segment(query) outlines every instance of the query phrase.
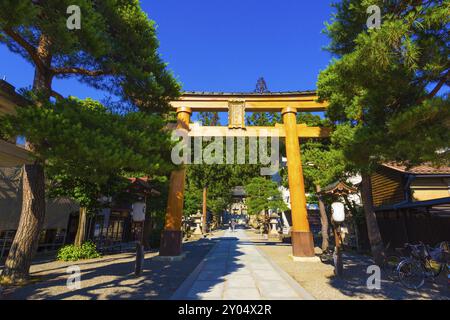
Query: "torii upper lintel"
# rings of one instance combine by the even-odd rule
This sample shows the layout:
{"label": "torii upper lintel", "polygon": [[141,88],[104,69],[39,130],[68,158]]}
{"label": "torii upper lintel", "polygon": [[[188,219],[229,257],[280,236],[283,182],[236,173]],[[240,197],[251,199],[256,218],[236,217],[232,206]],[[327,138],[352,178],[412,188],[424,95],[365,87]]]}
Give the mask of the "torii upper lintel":
{"label": "torii upper lintel", "polygon": [[171,106],[176,109],[180,107],[190,108],[194,112],[207,111],[228,112],[230,102],[237,101],[241,101],[244,105],[245,110],[251,112],[280,112],[283,108],[290,107],[295,108],[300,112],[308,112],[325,111],[328,105],[326,102],[319,102],[318,97],[315,91],[298,91],[294,92],[281,92],[259,93],[228,93],[206,92],[184,92],[179,99],[171,102]]}

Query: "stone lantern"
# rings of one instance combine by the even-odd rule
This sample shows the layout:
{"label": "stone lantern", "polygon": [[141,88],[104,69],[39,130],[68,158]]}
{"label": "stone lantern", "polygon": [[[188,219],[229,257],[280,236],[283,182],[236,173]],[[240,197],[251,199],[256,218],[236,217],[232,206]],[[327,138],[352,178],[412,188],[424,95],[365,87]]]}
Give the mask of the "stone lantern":
{"label": "stone lantern", "polygon": [[271,224],[271,229],[269,233],[269,236],[273,238],[278,238],[279,236],[278,228],[277,228],[279,216],[276,212],[274,212],[270,215],[270,219],[269,223]]}
{"label": "stone lantern", "polygon": [[201,215],[200,210],[198,210],[198,212],[194,215],[193,216],[194,222],[196,225],[196,227],[193,233],[193,235],[197,236],[201,236],[202,234],[201,226],[202,220],[202,213]]}

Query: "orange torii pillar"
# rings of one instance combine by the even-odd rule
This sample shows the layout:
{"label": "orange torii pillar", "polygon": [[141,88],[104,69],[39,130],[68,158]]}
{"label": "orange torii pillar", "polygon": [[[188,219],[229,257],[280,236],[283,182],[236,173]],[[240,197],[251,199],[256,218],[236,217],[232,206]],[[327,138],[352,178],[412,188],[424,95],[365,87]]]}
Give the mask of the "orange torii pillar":
{"label": "orange torii pillar", "polygon": [[[162,233],[161,239],[159,256],[180,256],[182,253],[182,222],[184,199],[185,180],[186,174],[186,169],[183,165],[180,169],[176,170],[171,173],[167,208],[166,213],[165,227]],[[193,111],[190,108],[182,107],[177,109],[177,129],[182,129],[189,130],[190,117]]]}
{"label": "orange torii pillar", "polygon": [[292,229],[291,233],[292,241],[293,257],[314,257],[314,243],[307,216],[306,200],[299,141],[299,136],[297,130],[297,119],[296,121],[297,108],[287,107],[282,110],[282,114],[286,137],[285,136],[287,159],[288,175],[292,220]]}

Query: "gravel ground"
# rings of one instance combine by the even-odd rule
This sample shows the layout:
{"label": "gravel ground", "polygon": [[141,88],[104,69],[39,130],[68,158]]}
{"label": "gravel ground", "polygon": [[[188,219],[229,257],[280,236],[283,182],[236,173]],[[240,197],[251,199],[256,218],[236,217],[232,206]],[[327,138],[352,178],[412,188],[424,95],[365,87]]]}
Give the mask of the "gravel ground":
{"label": "gravel ground", "polygon": [[[203,239],[198,241],[192,241],[184,244],[183,249],[187,256],[183,261],[173,262],[164,262],[155,260],[156,252],[146,253],[145,258],[144,269],[141,277],[134,277],[134,266],[135,256],[132,252],[106,256],[96,259],[74,262],[46,261],[34,263],[31,269],[31,275],[34,283],[23,287],[7,288],[0,292],[0,298],[5,300],[14,299],[47,299],[51,300],[70,299],[84,300],[91,299],[168,299],[195,268],[215,244],[214,240]],[[77,265],[81,270],[81,289],[69,290],[66,285],[68,277],[67,267]]]}
{"label": "gravel ground", "polygon": [[344,261],[345,266],[344,273],[344,277],[340,279],[334,276],[334,266],[320,262],[294,262],[288,255],[292,253],[290,244],[286,244],[276,241],[270,241],[264,240],[253,231],[247,231],[248,236],[255,242],[260,250],[293,278],[306,290],[317,299],[324,300],[345,300],[402,299],[419,299],[450,300],[450,292],[447,282],[446,275],[442,275],[436,282],[429,281],[418,291],[406,289],[399,283],[382,278],[380,290],[369,290],[366,285],[368,274],[366,274],[367,267],[372,264],[371,258],[366,256],[354,254],[344,254]]}

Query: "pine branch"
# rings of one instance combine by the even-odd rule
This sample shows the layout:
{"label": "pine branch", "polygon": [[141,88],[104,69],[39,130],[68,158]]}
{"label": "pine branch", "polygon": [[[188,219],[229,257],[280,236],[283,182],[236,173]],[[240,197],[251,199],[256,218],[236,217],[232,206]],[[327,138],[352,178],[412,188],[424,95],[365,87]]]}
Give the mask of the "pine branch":
{"label": "pine branch", "polygon": [[36,48],[28,42],[11,28],[10,27],[6,27],[2,30],[18,44],[27,52],[32,60],[35,64],[37,68],[38,68],[42,71],[46,70],[48,68],[41,59],[40,59]]}
{"label": "pine branch", "polygon": [[54,68],[51,70],[53,74],[57,75],[58,74],[74,74],[92,76],[100,76],[108,74],[106,71],[102,70],[90,70],[82,68],[72,67],[68,67],[66,68]]}
{"label": "pine branch", "polygon": [[448,69],[446,73],[441,77],[439,81],[435,87],[430,93],[427,97],[429,100],[429,98],[433,98],[440,90],[450,77],[450,69]]}
{"label": "pine branch", "polygon": [[427,95],[423,97],[418,100],[418,104],[421,104],[424,100],[433,98],[439,92],[443,86],[448,80],[450,77],[450,69],[447,69],[447,70],[444,75],[440,78],[438,82],[432,91]]}
{"label": "pine branch", "polygon": [[58,100],[63,100],[64,98],[64,96],[55,91],[52,90],[51,95],[53,97],[57,99]]}

